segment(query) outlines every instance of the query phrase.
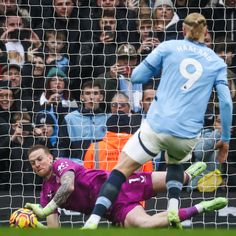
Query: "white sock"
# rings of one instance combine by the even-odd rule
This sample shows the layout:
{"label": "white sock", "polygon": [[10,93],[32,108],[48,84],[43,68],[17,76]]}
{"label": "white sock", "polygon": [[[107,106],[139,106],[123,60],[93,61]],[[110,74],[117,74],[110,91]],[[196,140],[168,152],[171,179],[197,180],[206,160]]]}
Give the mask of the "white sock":
{"label": "white sock", "polygon": [[203,206],[200,204],[196,204],[195,207],[197,208],[198,212],[198,213],[202,213],[204,210]]}
{"label": "white sock", "polygon": [[172,199],[169,199],[168,206],[168,210],[167,208],[168,212],[170,210],[176,210],[177,212],[179,203],[178,199],[174,198],[170,198]]}
{"label": "white sock", "polygon": [[92,223],[97,225],[100,221],[101,219],[101,217],[97,215],[93,214],[91,214],[91,215],[87,221],[85,222],[88,223],[86,222],[91,223],[92,221]]}

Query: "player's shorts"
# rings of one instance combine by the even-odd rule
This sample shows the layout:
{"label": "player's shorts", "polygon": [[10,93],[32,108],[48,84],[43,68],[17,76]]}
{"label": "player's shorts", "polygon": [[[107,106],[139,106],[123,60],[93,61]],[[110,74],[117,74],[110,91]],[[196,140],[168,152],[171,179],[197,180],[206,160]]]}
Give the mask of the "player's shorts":
{"label": "player's shorts", "polygon": [[135,173],[129,177],[129,179],[123,184],[120,192],[116,200],[113,205],[109,211],[108,215],[108,219],[113,222],[113,224],[121,226],[124,226],[124,222],[127,214],[133,209],[137,206],[141,205],[141,201],[150,199],[152,197],[156,195],[157,194],[153,191],[152,176],[151,178],[152,173],[145,173],[141,172],[139,173]]}
{"label": "player's shorts", "polygon": [[179,163],[184,162],[190,159],[192,151],[196,144],[198,140],[198,138],[187,139],[183,138],[176,137],[168,134],[162,133],[157,133],[153,131],[147,121],[146,121],[141,124],[140,129],[131,137],[125,145],[122,151],[124,152],[131,158],[135,161],[141,164],[141,165],[157,156],[160,151],[166,151],[168,155],[167,160],[168,164],[175,164]]}

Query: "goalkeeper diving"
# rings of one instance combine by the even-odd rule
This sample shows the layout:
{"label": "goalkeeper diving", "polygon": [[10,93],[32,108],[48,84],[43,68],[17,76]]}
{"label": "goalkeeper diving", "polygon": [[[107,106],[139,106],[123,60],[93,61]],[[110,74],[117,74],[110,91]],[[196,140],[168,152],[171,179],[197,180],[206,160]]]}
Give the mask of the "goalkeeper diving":
{"label": "goalkeeper diving", "polygon": [[[81,165],[74,162],[69,159],[60,159],[54,160],[48,148],[41,145],[35,145],[29,151],[29,160],[34,172],[44,179],[40,196],[40,204],[26,203],[25,207],[31,209],[40,218],[46,218],[48,227],[59,227],[59,221],[58,208],[63,208],[83,213],[87,215],[91,214],[101,187],[111,173],[103,170],[86,169]],[[162,192],[166,190],[166,172],[159,171],[150,173],[142,172],[138,172],[131,175],[123,185],[119,194],[116,200],[112,206],[108,211],[105,217],[115,225],[125,227],[156,228],[174,226],[181,227],[181,222],[200,213],[209,212],[223,208],[229,203],[226,198],[219,197],[209,201],[203,201],[193,206],[186,208],[182,208],[178,210],[178,216],[169,214],[166,211],[152,215],[148,215],[140,202],[147,200],[155,196],[158,192]],[[203,172],[206,168],[205,162],[197,162],[189,167],[184,174],[184,183],[186,184],[192,179]]]}

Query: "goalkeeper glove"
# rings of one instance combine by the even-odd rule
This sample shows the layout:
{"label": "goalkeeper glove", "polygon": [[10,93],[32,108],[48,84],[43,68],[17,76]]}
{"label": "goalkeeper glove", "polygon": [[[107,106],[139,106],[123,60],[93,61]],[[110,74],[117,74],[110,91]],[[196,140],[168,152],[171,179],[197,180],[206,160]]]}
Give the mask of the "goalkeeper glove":
{"label": "goalkeeper glove", "polygon": [[51,200],[43,209],[40,204],[38,204],[26,203],[25,207],[32,210],[36,215],[37,216],[40,218],[44,218],[49,215],[53,213],[58,207],[54,200]]}

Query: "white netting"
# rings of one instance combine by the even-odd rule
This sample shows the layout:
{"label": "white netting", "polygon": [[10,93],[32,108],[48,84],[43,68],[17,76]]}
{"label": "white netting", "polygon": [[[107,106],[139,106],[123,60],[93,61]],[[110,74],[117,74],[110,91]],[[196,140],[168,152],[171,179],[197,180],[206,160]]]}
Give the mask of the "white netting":
{"label": "white netting", "polygon": [[[69,0],[0,0],[0,145],[0,224],[7,224],[11,212],[29,202],[39,202],[39,192],[42,180],[34,175],[27,159],[27,151],[32,145],[41,144],[49,147],[55,156],[67,157],[79,162],[83,163],[88,148],[91,143],[102,139],[106,132],[106,122],[111,113],[120,110],[133,115],[129,122],[129,130],[133,133],[137,130],[154,96],[152,92],[158,88],[159,75],[146,85],[132,85],[128,79],[134,67],[138,64],[162,41],[183,38],[182,22],[187,13],[200,12],[206,17],[209,30],[205,40],[208,46],[217,52],[228,64],[228,77],[233,100],[235,100],[236,59],[235,54],[236,10],[236,1],[225,1],[226,6],[220,1],[195,1],[191,0],[181,1],[162,1],[167,5],[162,12],[153,0],[112,0],[108,1],[98,0],[83,1]],[[184,223],[188,227],[225,227],[230,228],[235,226],[236,208],[236,195],[234,191],[236,185],[234,152],[236,148],[234,142],[235,133],[233,129],[229,160],[222,166],[215,161],[214,144],[219,137],[217,124],[213,122],[218,113],[217,102],[213,94],[206,116],[206,128],[203,133],[203,139],[194,153],[192,161],[203,160],[208,163],[208,172],[220,168],[224,183],[211,193],[196,191],[197,181],[184,188],[181,200],[181,208],[217,196],[229,197],[229,207],[218,212],[199,216]],[[61,224],[73,227],[81,226],[85,221],[85,215],[62,210]],[[165,192],[150,200],[147,205],[147,211],[153,213],[166,209],[167,199]],[[154,170],[165,170],[164,159],[159,157],[154,160]],[[95,106],[88,101],[92,97]],[[60,77],[60,80],[51,79],[56,76]],[[79,110],[82,105],[87,109]],[[70,113],[65,122],[64,117]],[[47,130],[43,125],[48,123]],[[91,88],[97,88],[91,92]]]}

